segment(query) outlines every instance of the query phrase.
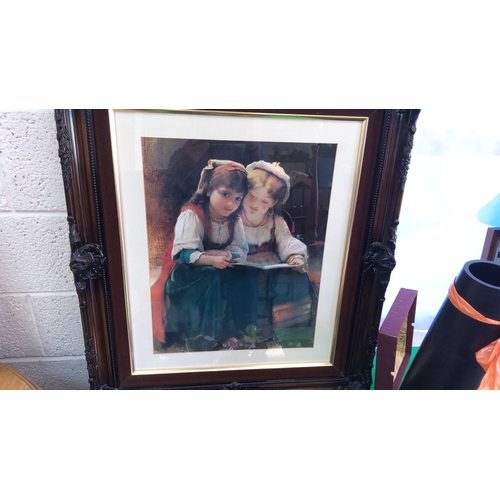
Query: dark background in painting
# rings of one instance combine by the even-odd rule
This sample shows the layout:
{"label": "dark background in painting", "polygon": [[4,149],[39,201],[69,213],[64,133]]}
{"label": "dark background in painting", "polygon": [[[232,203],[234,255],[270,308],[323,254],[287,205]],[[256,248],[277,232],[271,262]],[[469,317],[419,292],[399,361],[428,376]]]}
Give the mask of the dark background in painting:
{"label": "dark background in painting", "polygon": [[313,213],[311,206],[311,191],[313,162],[312,145],[308,144],[264,142],[259,144],[230,141],[204,141],[142,137],[142,143],[148,240],[151,280],[155,279],[161,265],[165,248],[172,239],[176,219],[183,204],[187,202],[196,189],[201,171],[206,165],[209,159],[232,160],[247,165],[255,160],[278,161],[291,178],[291,189],[290,196],[283,208],[285,217],[288,221],[294,235],[308,245],[311,258],[310,268],[320,275],[323,244],[325,237],[336,150],[336,145],[319,145],[317,165],[318,199],[316,238],[308,237],[308,223]]}

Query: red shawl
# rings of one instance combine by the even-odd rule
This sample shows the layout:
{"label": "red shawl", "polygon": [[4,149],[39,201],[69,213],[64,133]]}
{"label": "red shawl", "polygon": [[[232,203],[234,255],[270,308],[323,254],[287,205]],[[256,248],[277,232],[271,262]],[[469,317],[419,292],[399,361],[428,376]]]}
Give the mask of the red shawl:
{"label": "red shawl", "polygon": [[[168,296],[165,296],[165,285],[170,275],[176,264],[172,259],[173,242],[171,242],[165,251],[163,260],[161,273],[157,280],[151,287],[151,297],[153,328],[153,334],[160,342],[165,343],[165,327],[166,321]],[[182,211],[187,210],[193,210],[202,222],[204,222],[204,213],[201,207],[190,205],[183,207]]]}

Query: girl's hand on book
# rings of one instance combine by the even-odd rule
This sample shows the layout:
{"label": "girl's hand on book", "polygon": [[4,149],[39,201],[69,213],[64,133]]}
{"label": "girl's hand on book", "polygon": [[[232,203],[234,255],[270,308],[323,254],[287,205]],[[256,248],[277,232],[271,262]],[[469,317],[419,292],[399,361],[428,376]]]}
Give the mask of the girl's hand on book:
{"label": "girl's hand on book", "polygon": [[305,272],[306,270],[305,261],[303,257],[299,255],[291,255],[287,260],[287,264],[294,266],[294,269],[300,272]]}
{"label": "girl's hand on book", "polygon": [[211,265],[216,268],[219,269],[224,269],[228,267],[232,267],[232,265],[230,262],[230,258],[227,254],[225,251],[226,255],[212,256],[210,256],[211,260]]}
{"label": "girl's hand on book", "polygon": [[224,269],[227,267],[232,267],[230,262],[231,258],[231,253],[226,251],[212,250],[208,250],[210,251],[203,252],[199,258],[195,263],[195,265],[202,266],[211,266],[220,269]]}

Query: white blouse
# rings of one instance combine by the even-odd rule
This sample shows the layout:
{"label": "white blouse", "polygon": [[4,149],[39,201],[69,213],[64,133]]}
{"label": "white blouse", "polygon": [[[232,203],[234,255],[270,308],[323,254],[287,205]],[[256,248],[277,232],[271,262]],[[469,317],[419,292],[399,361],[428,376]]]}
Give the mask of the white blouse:
{"label": "white blouse", "polygon": [[[176,222],[172,255],[172,259],[176,262],[180,262],[179,254],[183,250],[197,250],[190,255],[190,263],[196,262],[204,251],[203,243],[204,231],[203,223],[193,210],[188,209],[181,212]],[[245,260],[248,253],[248,245],[246,241],[242,222],[239,218],[235,224],[233,240],[223,249],[232,252],[233,257]],[[229,238],[229,224],[227,221],[221,224],[211,221],[212,231],[211,241],[219,244],[224,243]]]}
{"label": "white blouse", "polygon": [[[286,222],[282,216],[274,215],[276,223],[275,232],[278,256],[283,263],[292,255],[301,255],[307,263],[308,254],[306,245],[292,235]],[[244,225],[245,236],[249,245],[254,245],[258,246],[270,241],[273,224],[273,219],[269,217],[269,221],[265,225],[255,228]]]}

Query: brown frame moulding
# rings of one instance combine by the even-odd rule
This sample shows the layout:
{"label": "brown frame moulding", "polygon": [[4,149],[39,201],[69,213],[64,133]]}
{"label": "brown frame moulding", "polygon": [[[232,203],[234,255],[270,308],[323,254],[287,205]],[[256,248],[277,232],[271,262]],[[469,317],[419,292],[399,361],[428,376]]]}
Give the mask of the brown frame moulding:
{"label": "brown frame moulding", "polygon": [[500,228],[496,227],[489,227],[487,230],[481,256],[481,260],[486,260],[498,263],[500,262]]}
{"label": "brown frame moulding", "polygon": [[330,366],[247,369],[178,373],[132,374],[117,201],[108,110],[55,110],[60,156],[67,204],[72,270],[79,299],[90,389],[369,389],[372,383],[372,371],[380,319],[386,290],[395,261],[396,232],[419,110],[222,110],[227,112],[352,117],[367,117],[368,125],[360,179],[346,266],[335,353]]}
{"label": "brown frame moulding", "polygon": [[[418,291],[405,288],[401,288],[379,330],[375,379],[375,390],[397,390],[399,387],[411,357],[415,316]],[[399,345],[401,340],[404,345]]]}

